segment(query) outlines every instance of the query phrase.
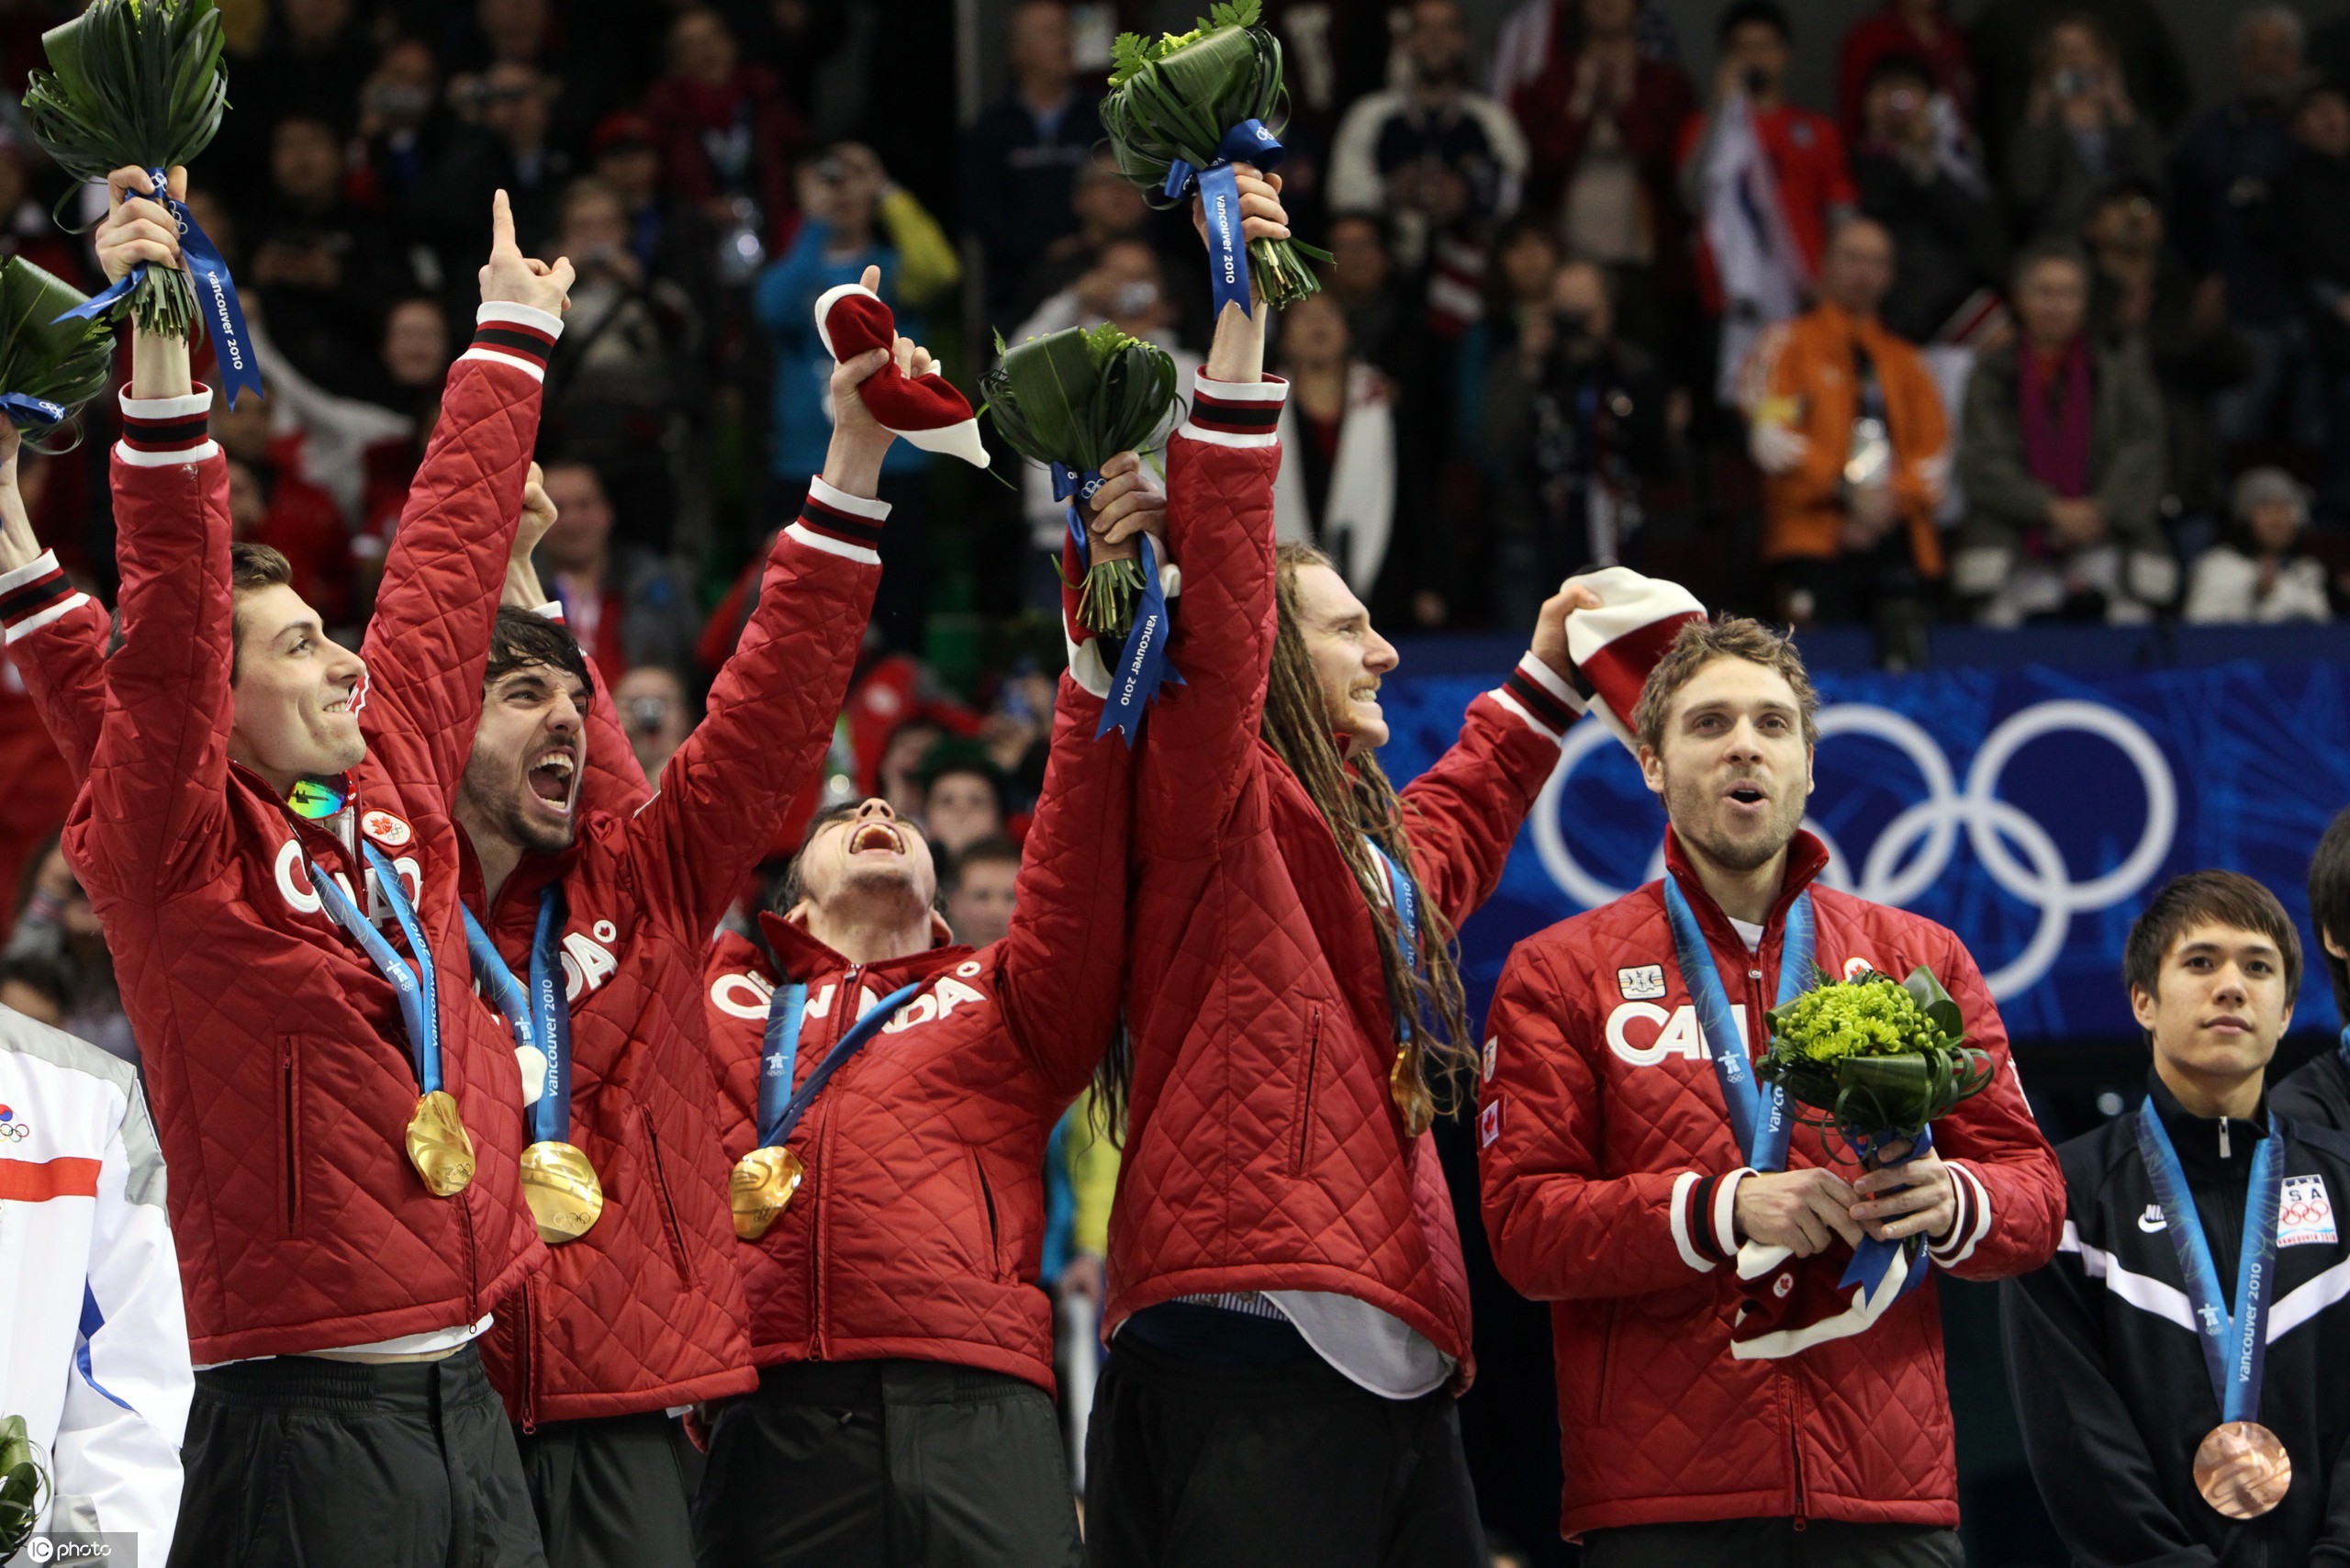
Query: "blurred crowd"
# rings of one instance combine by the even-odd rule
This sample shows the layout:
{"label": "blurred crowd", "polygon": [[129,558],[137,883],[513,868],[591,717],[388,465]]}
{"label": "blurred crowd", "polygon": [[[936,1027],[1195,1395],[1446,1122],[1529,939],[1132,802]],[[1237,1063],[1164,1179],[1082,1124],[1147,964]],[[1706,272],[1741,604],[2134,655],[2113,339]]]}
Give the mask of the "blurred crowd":
{"label": "blurred crowd", "polygon": [[[1302,236],[1328,248],[1323,292],[1279,318],[1273,359],[1291,382],[1278,527],[1326,547],[1387,630],[1518,630],[1562,575],[1617,561],[1684,580],[1709,602],[1791,622],[1870,624],[1888,667],[1917,662],[1936,622],[2322,621],[2350,587],[2350,24],[2313,30],[2287,6],[2252,6],[2234,17],[2232,92],[2199,106],[2177,44],[2150,0],[1989,0],[1959,21],[1940,0],[1893,0],[1833,38],[1772,0],[1735,0],[1693,41],[1647,0],[1369,4],[1267,0],[1287,61],[1284,196]],[[1110,320],[1196,368],[1210,328],[1198,241],[1114,173],[1095,112],[1115,30],[1189,25],[1191,6],[1139,1],[982,5],[978,56],[959,60],[954,0],[225,0],[234,108],[194,171],[192,204],[241,281],[269,395],[216,413],[241,536],[276,545],[338,631],[364,621],[486,248],[490,192],[511,192],[525,252],[569,256],[581,276],[550,375],[542,455],[561,516],[539,564],[607,680],[648,774],[675,750],[749,610],[762,545],[796,510],[829,427],[812,300],[876,264],[899,320],[970,391],[997,342]],[[977,475],[900,443],[882,481],[893,509],[875,632],[838,730],[827,791],[884,793],[947,853],[957,928],[979,942],[1000,927],[1050,723],[1060,513],[1040,472]],[[0,1001],[45,986],[62,1013],[105,1003],[104,957],[46,840],[65,812],[64,773],[0,658],[0,765],[24,782],[0,810],[1,928],[26,913],[0,969]],[[0,249],[95,287],[79,227],[103,195],[73,189],[24,133],[15,101],[66,0],[0,1]],[[79,450],[27,463],[37,531],[104,597],[113,560],[101,404]],[[1794,102],[1786,86],[1799,53],[1835,61],[1833,103]]]}

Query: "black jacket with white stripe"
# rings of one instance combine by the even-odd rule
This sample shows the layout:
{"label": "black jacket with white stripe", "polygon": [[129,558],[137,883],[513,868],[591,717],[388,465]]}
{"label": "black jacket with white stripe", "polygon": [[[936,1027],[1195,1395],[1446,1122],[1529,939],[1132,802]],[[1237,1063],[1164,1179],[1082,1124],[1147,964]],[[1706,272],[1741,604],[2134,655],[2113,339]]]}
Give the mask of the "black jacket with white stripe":
{"label": "black jacket with white stripe", "polygon": [[2311,1125],[2350,1132],[2350,1044],[2324,1051],[2288,1075],[2272,1091],[2271,1103],[2278,1116],[2288,1116],[2306,1126]]}
{"label": "black jacket with white stripe", "polygon": [[[2282,1439],[2293,1462],[2293,1484],[2280,1506],[2258,1520],[2232,1521],[2203,1503],[2192,1482],[2195,1449],[2221,1419],[2172,1240],[2136,1141],[2134,1111],[2059,1148],[2069,1201],[2059,1252],[2046,1268],[2002,1284],[2003,1325],[2010,1383],[2032,1470],[2059,1532],[2082,1568],[2350,1568],[2350,1137],[2279,1118],[2285,1190],[2258,1419]],[[2150,1074],[2150,1090],[2178,1152],[2224,1289],[2233,1292],[2252,1155],[2265,1132],[2266,1105],[2250,1121],[2195,1118]]]}

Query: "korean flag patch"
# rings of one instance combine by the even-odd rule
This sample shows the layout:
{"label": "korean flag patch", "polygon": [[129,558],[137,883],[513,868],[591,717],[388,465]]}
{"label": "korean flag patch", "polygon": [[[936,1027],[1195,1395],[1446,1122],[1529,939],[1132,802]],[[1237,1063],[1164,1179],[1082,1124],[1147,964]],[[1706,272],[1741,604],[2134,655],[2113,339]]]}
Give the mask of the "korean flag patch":
{"label": "korean flag patch", "polygon": [[1619,991],[1624,1001],[1657,1000],[1666,995],[1663,968],[1660,965],[1620,968],[1617,972]]}
{"label": "korean flag patch", "polygon": [[2282,1185],[2277,1245],[2280,1248],[2307,1244],[2333,1244],[2340,1239],[2323,1176],[2316,1174],[2285,1177]]}

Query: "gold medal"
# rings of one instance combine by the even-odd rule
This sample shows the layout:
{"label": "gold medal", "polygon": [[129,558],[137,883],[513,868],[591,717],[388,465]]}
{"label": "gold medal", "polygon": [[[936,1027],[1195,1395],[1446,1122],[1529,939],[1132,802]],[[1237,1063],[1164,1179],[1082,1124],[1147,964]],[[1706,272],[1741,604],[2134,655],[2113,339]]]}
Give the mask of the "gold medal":
{"label": "gold medal", "polygon": [[2282,1441],[2269,1429],[2256,1422],[2234,1421],[2215,1428],[2199,1444],[2192,1463],[2197,1490],[2215,1510],[2233,1519],[2249,1519],[2266,1514],[2281,1504],[2292,1483],[2292,1465]]}
{"label": "gold medal", "polygon": [[433,1196],[447,1198],[463,1192],[474,1179],[476,1162],[474,1146],[461,1120],[456,1102],[446,1090],[436,1090],[420,1096],[408,1126],[405,1139],[408,1155]]}
{"label": "gold medal", "polygon": [[1416,1138],[1429,1129],[1434,1118],[1433,1100],[1422,1079],[1411,1047],[1407,1044],[1398,1047],[1389,1080],[1391,1096],[1403,1118],[1407,1138]]}
{"label": "gold medal", "polygon": [[788,1148],[770,1146],[756,1148],[736,1163],[730,1177],[730,1202],[737,1238],[747,1242],[758,1240],[781,1215],[804,1178],[805,1167],[800,1159]]}
{"label": "gold medal", "polygon": [[596,1170],[582,1150],[565,1142],[548,1140],[531,1144],[521,1154],[520,1171],[522,1191],[543,1240],[555,1246],[578,1238],[596,1225],[605,1204]]}

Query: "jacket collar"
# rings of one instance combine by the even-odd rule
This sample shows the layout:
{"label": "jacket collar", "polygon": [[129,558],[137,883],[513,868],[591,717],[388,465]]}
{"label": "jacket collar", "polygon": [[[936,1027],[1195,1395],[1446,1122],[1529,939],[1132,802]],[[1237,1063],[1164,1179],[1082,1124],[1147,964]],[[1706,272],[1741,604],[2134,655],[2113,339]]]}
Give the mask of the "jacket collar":
{"label": "jacket collar", "polygon": [[2267,1135],[2268,1104],[2265,1088],[2251,1118],[2217,1118],[2198,1116],[2184,1106],[2151,1066],[2147,1073],[2148,1092],[2183,1164],[2191,1170],[2242,1170],[2260,1138]]}
{"label": "jacket collar", "polygon": [[[852,968],[851,961],[797,924],[771,912],[761,912],[758,930],[782,980],[811,984],[825,977]],[[974,949],[946,940],[922,952],[863,967],[886,990],[922,980],[969,957]]]}
{"label": "jacket collar", "polygon": [[[1810,832],[1799,829],[1789,846],[1782,887],[1765,918],[1763,942],[1766,946],[1781,933],[1787,911],[1825,868],[1830,857],[1823,843]],[[1711,938],[1743,951],[1745,944],[1726,914],[1705,888],[1673,828],[1668,825],[1664,857],[1668,873],[1677,879],[1699,921]]]}

